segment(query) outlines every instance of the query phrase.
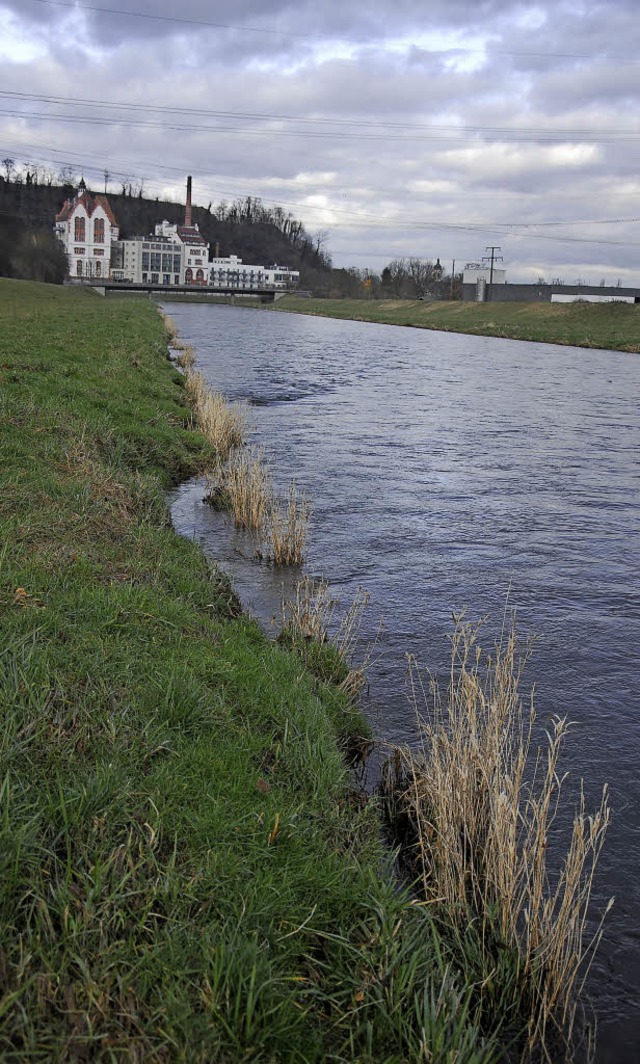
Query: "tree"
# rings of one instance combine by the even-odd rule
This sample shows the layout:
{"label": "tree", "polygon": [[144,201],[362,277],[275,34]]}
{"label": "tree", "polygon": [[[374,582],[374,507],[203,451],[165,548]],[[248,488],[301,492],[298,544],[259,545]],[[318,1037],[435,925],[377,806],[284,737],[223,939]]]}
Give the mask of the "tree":
{"label": "tree", "polygon": [[391,289],[391,294],[396,298],[401,298],[403,294],[408,278],[407,260],[403,259],[394,259],[384,269],[382,275],[382,281],[384,286]]}
{"label": "tree", "polygon": [[407,270],[413,289],[415,298],[424,299],[427,295],[435,279],[434,266],[433,261],[417,258],[409,258],[407,266]]}
{"label": "tree", "polygon": [[25,230],[18,241],[15,251],[11,258],[11,271],[13,276],[22,279],[39,281],[47,283],[61,284],[66,276],[68,268],[67,256],[61,244],[50,231],[33,231]]}
{"label": "tree", "polygon": [[14,172],[15,166],[15,159],[8,157],[2,159],[2,165],[5,170],[6,181],[9,182],[12,180],[12,176]]}

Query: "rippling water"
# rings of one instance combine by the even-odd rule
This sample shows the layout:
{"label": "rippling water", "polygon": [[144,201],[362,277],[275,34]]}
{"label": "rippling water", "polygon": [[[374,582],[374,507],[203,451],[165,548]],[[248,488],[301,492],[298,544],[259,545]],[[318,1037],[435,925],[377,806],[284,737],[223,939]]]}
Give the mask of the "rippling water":
{"label": "rippling water", "polygon": [[[415,728],[405,689],[405,652],[415,654],[435,675],[446,671],[452,612],[467,607],[471,618],[487,615],[487,648],[498,630],[507,599],[517,610],[520,632],[538,637],[526,680],[535,684],[537,710],[542,721],[557,713],[576,721],[564,759],[576,779],[583,775],[591,806],[609,781],[614,818],[599,871],[598,899],[617,896],[591,982],[598,997],[598,1061],[636,1061],[640,1052],[639,989],[640,847],[639,718],[640,562],[640,361],[639,356],[289,315],[231,307],[167,305],[183,337],[195,345],[199,370],[227,396],[252,402],[255,441],[264,446],[283,490],[293,476],[313,501],[313,518],[305,570],[325,577],[346,603],[361,585],[372,595],[365,637],[372,635],[381,616],[385,626],[370,670],[370,718],[379,737],[411,742]],[[175,527],[198,540],[231,573],[244,600],[265,623],[278,611],[284,576],[254,562],[251,541],[202,504],[202,485],[189,483],[176,492],[172,506]]]}

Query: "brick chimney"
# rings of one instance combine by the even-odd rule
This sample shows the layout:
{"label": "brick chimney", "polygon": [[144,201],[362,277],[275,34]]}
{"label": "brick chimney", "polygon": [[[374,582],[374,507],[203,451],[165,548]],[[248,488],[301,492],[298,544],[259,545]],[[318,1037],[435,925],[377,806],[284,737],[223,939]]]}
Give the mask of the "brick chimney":
{"label": "brick chimney", "polygon": [[188,175],[187,182],[186,202],[185,215],[185,227],[192,227],[192,206],[191,202],[192,182],[192,177]]}

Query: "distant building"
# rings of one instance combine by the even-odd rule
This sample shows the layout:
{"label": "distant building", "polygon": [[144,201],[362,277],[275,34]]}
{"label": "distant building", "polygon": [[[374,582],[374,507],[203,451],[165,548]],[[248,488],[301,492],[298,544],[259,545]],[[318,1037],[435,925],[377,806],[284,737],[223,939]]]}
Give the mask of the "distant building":
{"label": "distant building", "polygon": [[[483,281],[487,284],[490,284],[491,272],[490,266],[485,264],[470,262],[465,265],[463,273],[463,284],[477,284],[478,281]],[[506,270],[494,267],[492,282],[494,284],[506,284]]]}
{"label": "distant building", "polygon": [[273,288],[278,290],[298,287],[300,276],[299,271],[277,265],[267,266],[245,264],[241,258],[232,255],[228,257],[214,257],[210,263],[209,285],[214,288],[235,288],[242,290]]}
{"label": "distant building", "polygon": [[184,283],[185,268],[184,261],[185,246],[178,240],[167,236],[157,236],[137,237],[116,242],[112,254],[112,278],[115,280],[163,285],[176,285]]}
{"label": "distant building", "polygon": [[116,281],[163,286],[191,286],[249,291],[270,288],[278,290],[296,288],[299,283],[299,271],[276,265],[266,267],[246,264],[236,256],[209,258],[210,246],[193,222],[191,201],[192,179],[188,176],[184,224],[172,224],[165,220],[155,226],[155,234],[120,240],[118,228],[105,196],[91,197],[82,183],[74,200],[68,201],[56,219],[56,232],[67,248],[70,275],[79,278],[109,278]]}
{"label": "distant building", "polygon": [[191,187],[192,178],[188,177],[184,225],[171,224],[166,220],[156,225],[154,235],[119,241],[114,251],[112,274],[113,279],[135,283],[167,286],[174,285],[188,285],[207,286],[208,280],[209,245],[200,232],[197,224],[192,221]]}
{"label": "distant building", "polygon": [[106,196],[102,195],[91,196],[82,179],[74,198],[65,202],[55,221],[55,233],[67,252],[70,277],[79,279],[110,278],[111,249],[119,234],[119,228]]}

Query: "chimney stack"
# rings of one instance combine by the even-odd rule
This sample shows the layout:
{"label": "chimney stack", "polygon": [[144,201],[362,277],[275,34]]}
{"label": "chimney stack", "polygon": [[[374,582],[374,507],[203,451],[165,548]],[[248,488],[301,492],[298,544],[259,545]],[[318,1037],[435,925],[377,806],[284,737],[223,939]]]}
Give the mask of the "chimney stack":
{"label": "chimney stack", "polygon": [[185,213],[185,227],[192,227],[192,210],[191,199],[192,181],[192,177],[188,175],[187,182],[186,204]]}

